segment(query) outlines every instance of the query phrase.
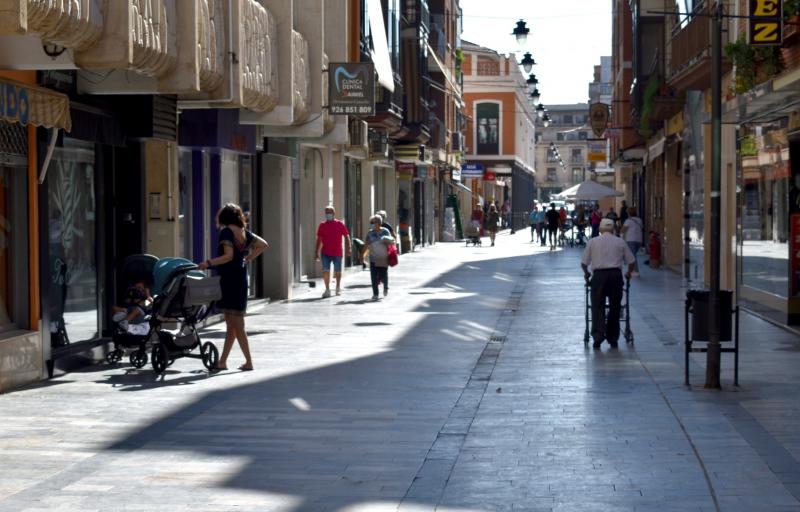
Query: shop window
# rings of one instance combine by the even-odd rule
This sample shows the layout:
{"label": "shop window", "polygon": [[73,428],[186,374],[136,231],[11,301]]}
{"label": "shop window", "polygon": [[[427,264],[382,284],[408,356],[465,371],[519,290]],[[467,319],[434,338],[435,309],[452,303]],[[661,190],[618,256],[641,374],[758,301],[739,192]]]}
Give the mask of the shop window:
{"label": "shop window", "polygon": [[27,279],[28,275],[27,250],[28,230],[27,216],[26,167],[22,166],[0,165],[0,336],[5,332],[28,327],[27,311],[28,297]]}
{"label": "shop window", "polygon": [[193,169],[192,165],[193,157],[193,152],[188,149],[181,148],[179,152],[179,208],[178,212],[179,218],[179,246],[182,253],[179,255],[190,260],[194,259],[192,249],[192,197]]}
{"label": "shop window", "polygon": [[742,144],[741,166],[743,183],[741,188],[742,284],[784,297],[791,293],[800,295],[796,281],[790,288],[789,234],[790,219],[800,211],[797,200],[800,195],[800,176],[795,172],[795,179],[791,180],[791,167],[789,163],[789,148],[784,129],[771,131],[769,126],[755,128],[755,135],[749,138],[750,144]]}
{"label": "shop window", "polygon": [[583,181],[584,179],[584,172],[583,168],[579,167],[573,167],[572,170],[572,182],[575,183],[579,183]]}
{"label": "shop window", "polygon": [[476,106],[477,122],[477,154],[489,154],[494,155],[499,154],[499,111],[500,105],[496,103],[481,103]]}
{"label": "shop window", "polygon": [[562,124],[569,125],[573,123],[573,116],[568,114],[566,114],[561,117]]}
{"label": "shop window", "polygon": [[54,347],[99,337],[98,315],[97,218],[97,202],[95,182],[95,157],[94,144],[65,137],[63,147],[56,149],[48,173],[48,227],[49,275],[42,277],[48,280],[49,287],[51,340]]}

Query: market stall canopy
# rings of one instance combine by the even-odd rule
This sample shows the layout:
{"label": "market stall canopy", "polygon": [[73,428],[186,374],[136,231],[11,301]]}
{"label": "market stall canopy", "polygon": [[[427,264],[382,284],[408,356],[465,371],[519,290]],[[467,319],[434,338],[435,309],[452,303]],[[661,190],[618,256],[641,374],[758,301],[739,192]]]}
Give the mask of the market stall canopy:
{"label": "market stall canopy", "polygon": [[611,197],[617,197],[625,194],[609,187],[600,184],[591,180],[587,180],[581,183],[563,191],[554,197],[561,199],[594,200]]}
{"label": "market stall canopy", "polygon": [[52,128],[62,129],[68,132],[71,130],[71,121],[68,96],[45,88],[20,83],[3,78],[0,82],[0,118],[8,122]]}

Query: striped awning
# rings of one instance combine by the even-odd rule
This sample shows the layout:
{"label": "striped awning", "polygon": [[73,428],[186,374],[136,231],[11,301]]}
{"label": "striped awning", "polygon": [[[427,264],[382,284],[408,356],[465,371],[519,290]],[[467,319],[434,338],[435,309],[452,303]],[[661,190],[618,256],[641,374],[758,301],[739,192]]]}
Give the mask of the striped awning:
{"label": "striped awning", "polygon": [[45,88],[20,83],[3,78],[0,82],[0,119],[25,126],[30,125],[62,129],[68,132],[71,130],[71,121],[68,96]]}

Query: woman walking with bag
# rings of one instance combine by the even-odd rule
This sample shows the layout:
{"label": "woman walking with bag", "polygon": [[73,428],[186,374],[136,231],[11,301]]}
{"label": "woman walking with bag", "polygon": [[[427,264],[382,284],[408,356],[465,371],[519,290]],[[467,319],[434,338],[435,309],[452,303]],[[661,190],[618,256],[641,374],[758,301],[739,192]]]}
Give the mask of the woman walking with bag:
{"label": "woman walking with bag", "polygon": [[246,310],[248,290],[247,264],[261,254],[269,246],[264,240],[246,229],[246,219],[240,207],[232,202],[222,207],[217,216],[217,224],[220,228],[217,256],[199,264],[198,269],[216,268],[219,272],[222,297],[217,303],[218,308],[223,312],[226,324],[226,334],[223,350],[215,370],[227,370],[227,360],[233,345],[234,339],[238,341],[246,362],[238,368],[243,371],[254,370],[244,323],[244,317]]}
{"label": "woman walking with bag", "polygon": [[375,215],[370,218],[370,229],[365,238],[365,245],[369,253],[370,267],[370,273],[373,295],[371,300],[375,301],[379,300],[379,284],[383,282],[383,295],[385,298],[388,294],[388,272],[389,260],[388,247],[395,242],[388,229],[382,227],[382,219],[379,215]]}

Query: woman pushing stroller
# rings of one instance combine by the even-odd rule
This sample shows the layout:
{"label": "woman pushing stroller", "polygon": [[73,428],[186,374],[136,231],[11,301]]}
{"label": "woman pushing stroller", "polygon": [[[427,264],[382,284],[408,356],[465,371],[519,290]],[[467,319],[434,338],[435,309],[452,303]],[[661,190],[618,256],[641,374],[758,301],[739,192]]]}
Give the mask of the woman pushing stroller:
{"label": "woman pushing stroller", "polygon": [[248,290],[247,263],[251,262],[269,247],[266,241],[246,229],[247,224],[245,216],[240,206],[229,202],[219,210],[216,220],[220,230],[217,256],[198,264],[198,269],[216,268],[219,272],[222,297],[217,303],[218,308],[223,312],[226,324],[226,335],[222,354],[215,368],[217,370],[227,370],[227,362],[234,340],[238,341],[245,358],[245,363],[238,368],[243,371],[253,370],[253,364],[244,322],[247,302]]}

